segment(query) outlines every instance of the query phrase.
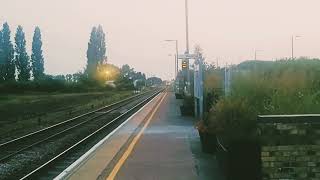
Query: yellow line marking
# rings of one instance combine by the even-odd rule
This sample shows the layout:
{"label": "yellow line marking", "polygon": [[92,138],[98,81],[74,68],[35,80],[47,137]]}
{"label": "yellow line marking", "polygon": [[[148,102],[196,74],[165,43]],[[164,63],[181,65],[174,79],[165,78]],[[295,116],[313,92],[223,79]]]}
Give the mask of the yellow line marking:
{"label": "yellow line marking", "polygon": [[162,98],[155,108],[154,108],[152,113],[149,117],[145,124],[143,126],[139,133],[136,135],[130,144],[127,149],[117,163],[109,175],[106,179],[107,180],[114,180],[114,179],[124,163],[131,153],[134,147],[138,141],[141,137],[143,133],[148,126],[151,121],[151,120],[157,111],[165,97],[166,97],[167,93],[167,91],[162,97]]}

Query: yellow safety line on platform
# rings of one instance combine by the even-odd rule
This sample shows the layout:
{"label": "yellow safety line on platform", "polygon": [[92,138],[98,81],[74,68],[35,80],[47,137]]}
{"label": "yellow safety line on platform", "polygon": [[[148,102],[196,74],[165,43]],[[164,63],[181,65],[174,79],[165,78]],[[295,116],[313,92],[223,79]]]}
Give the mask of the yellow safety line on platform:
{"label": "yellow safety line on platform", "polygon": [[113,180],[116,176],[118,172],[121,168],[122,166],[125,162],[128,157],[131,153],[134,147],[138,141],[141,137],[143,133],[148,126],[151,121],[151,120],[157,111],[162,102],[166,96],[167,95],[167,91],[163,96],[159,103],[157,105],[154,109],[152,113],[140,131],[134,138],[130,144],[127,149],[117,163],[109,175],[106,179],[107,180]]}

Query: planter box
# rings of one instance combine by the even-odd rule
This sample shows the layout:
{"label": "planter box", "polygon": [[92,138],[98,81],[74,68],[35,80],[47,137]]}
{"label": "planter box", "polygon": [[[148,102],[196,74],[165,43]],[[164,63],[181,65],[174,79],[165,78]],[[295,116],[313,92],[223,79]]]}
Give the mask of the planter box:
{"label": "planter box", "polygon": [[178,93],[175,93],[176,100],[177,99],[183,99],[183,95]]}
{"label": "planter box", "polygon": [[201,132],[199,131],[200,140],[201,140],[202,151],[205,153],[213,154],[216,153],[217,146],[216,135],[214,134],[207,133]]}
{"label": "planter box", "polygon": [[227,173],[226,175],[228,180],[242,179],[251,180],[261,180],[262,176],[261,175],[261,167],[260,150],[260,146],[258,142],[252,141],[233,141],[235,142],[231,142],[228,150],[226,159],[227,163]]}
{"label": "planter box", "polygon": [[194,107],[192,106],[180,106],[181,115],[184,116],[194,116]]}

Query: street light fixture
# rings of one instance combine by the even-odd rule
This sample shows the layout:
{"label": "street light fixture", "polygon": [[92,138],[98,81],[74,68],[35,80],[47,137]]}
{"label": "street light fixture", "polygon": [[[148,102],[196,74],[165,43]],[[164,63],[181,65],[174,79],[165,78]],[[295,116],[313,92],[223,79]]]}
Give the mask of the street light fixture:
{"label": "street light fixture", "polygon": [[[189,54],[189,13],[188,4],[188,0],[185,0],[185,22],[186,40],[186,48],[185,55],[188,56]],[[164,41],[172,42],[176,42],[176,77],[178,74],[178,61],[179,57],[178,50],[178,40],[166,40]],[[191,92],[188,83],[190,84],[190,77],[189,68],[188,66],[187,73],[187,79],[185,84],[188,85],[184,88],[187,88],[187,92]],[[186,60],[188,63],[189,65],[189,60],[187,57]]]}
{"label": "street light fixture", "polygon": [[177,76],[178,70],[178,40],[164,40],[167,42],[175,42],[176,48],[175,65],[175,76]]}
{"label": "street light fixture", "polygon": [[297,40],[295,39],[302,37],[300,36],[295,36],[293,35],[291,39],[292,50],[291,54],[292,52],[291,57],[293,61],[294,59],[294,40]]}
{"label": "street light fixture", "polygon": [[188,4],[188,0],[185,0],[185,12],[186,28],[186,54],[189,54],[189,13]]}
{"label": "street light fixture", "polygon": [[254,55],[254,59],[256,62],[257,58],[257,52],[262,52],[264,50],[256,50],[255,48]]}
{"label": "street light fixture", "polygon": [[[188,55],[189,55],[189,13],[188,0],[185,0],[185,20],[186,24],[185,22],[186,28],[186,50],[185,54]],[[186,70],[187,74],[186,87],[187,92],[191,94],[190,85],[190,78],[189,67],[188,65],[187,72]],[[189,59],[186,59],[186,60],[188,63],[189,65]]]}

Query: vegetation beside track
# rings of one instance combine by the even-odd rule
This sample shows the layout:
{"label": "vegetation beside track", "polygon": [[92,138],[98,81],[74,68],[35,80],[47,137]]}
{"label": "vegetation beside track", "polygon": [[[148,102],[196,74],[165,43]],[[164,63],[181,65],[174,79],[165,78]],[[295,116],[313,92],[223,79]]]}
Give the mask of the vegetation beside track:
{"label": "vegetation beside track", "polygon": [[87,112],[120,100],[132,95],[132,91],[108,91],[104,92],[76,93],[34,93],[24,95],[18,94],[0,95],[0,112],[1,116],[0,121],[0,132],[1,142],[5,142],[9,138],[13,138],[57,123],[67,119]]}
{"label": "vegetation beside track", "polygon": [[[134,98],[130,98],[123,104],[120,103],[118,109],[109,108],[110,112],[108,109],[101,109],[100,111],[105,113],[98,116],[94,116],[88,119],[83,119],[84,124],[77,124],[70,129],[66,128],[71,126],[65,126],[65,132],[59,131],[53,136],[45,141],[41,140],[48,137],[34,136],[35,140],[40,142],[39,144],[35,144],[28,148],[23,150],[17,154],[4,161],[0,166],[0,179],[19,179],[24,175],[45,163],[55,156],[86,137],[93,132],[102,127],[105,129],[96,134],[94,139],[85,142],[80,144],[82,145],[77,147],[84,150],[80,155],[78,149],[74,155],[67,154],[69,158],[72,156],[71,160],[76,160],[81,154],[85,152],[101,138],[105,137],[105,133],[109,133],[109,130],[112,130],[114,125],[121,123],[123,119],[119,117],[126,117],[133,113],[131,108],[139,103],[145,104],[146,94],[149,94],[147,98],[152,98],[150,92]],[[16,142],[17,150],[20,150],[21,147],[25,147],[26,144],[19,146],[20,142]],[[63,164],[66,168],[72,162],[68,159]],[[53,169],[53,173],[59,173],[62,165],[59,163],[58,171]],[[26,139],[20,141],[26,141],[30,144],[35,143]],[[3,151],[5,155],[6,148],[2,148]],[[53,176],[51,172],[46,175],[47,179],[49,174]],[[124,113],[124,109],[131,109]],[[7,152],[9,153],[16,150],[8,148],[12,151]],[[46,174],[47,170],[45,170]]]}
{"label": "vegetation beside track", "polygon": [[[227,179],[260,179],[261,175],[260,143],[259,132],[257,126],[257,115],[285,114],[316,114],[320,113],[320,59],[313,59],[301,58],[294,60],[264,61],[248,61],[232,67],[230,93],[225,96],[223,87],[224,79],[224,68],[218,68],[207,66],[205,74],[205,108],[206,113],[204,119],[198,122],[197,126],[201,137],[203,151],[217,154],[219,164]],[[245,160],[247,166],[242,166]]]}
{"label": "vegetation beside track", "polygon": [[[320,60],[316,59],[306,59],[302,58],[294,61],[282,60],[273,62],[269,61],[250,61],[242,63],[234,67],[232,71],[231,94],[225,97],[221,96],[215,101],[213,106],[208,113],[206,120],[210,131],[216,133],[223,135],[229,140],[240,139],[250,139],[255,137],[257,115],[270,114],[305,114],[320,113]],[[218,76],[214,79],[224,79]]]}

